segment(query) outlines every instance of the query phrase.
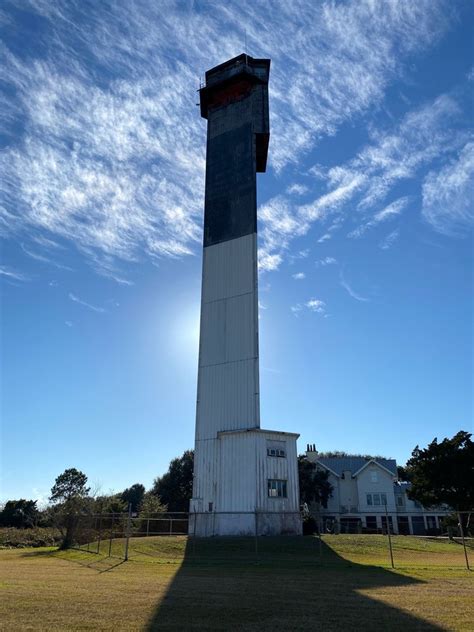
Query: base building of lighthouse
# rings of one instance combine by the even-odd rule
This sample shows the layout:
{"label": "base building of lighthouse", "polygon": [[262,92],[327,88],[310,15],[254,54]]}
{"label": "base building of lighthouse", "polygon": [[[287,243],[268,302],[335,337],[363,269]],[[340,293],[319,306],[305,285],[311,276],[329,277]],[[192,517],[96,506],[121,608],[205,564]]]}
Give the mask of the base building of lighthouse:
{"label": "base building of lighthouse", "polygon": [[205,86],[200,89],[201,115],[208,120],[201,313],[193,489],[190,511],[189,531],[197,536],[301,533],[296,442],[298,434],[260,429],[259,377],[256,172],[265,172],[269,138],[268,86],[270,60],[241,55],[207,71]]}

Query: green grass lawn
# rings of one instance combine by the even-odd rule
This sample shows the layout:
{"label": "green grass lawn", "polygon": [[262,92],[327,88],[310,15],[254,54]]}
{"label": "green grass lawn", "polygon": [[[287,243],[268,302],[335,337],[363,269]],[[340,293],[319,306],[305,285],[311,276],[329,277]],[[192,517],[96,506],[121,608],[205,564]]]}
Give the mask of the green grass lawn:
{"label": "green grass lawn", "polygon": [[253,538],[197,540],[195,546],[184,537],[133,538],[130,543],[130,561],[125,563],[119,559],[124,541],[113,541],[111,558],[107,557],[109,542],[102,542],[100,555],[79,551],[62,552],[49,548],[0,551],[0,630],[319,630],[323,631],[412,630],[474,630],[474,591],[473,574],[464,569],[462,547],[457,543],[399,536],[393,541],[396,570],[392,570],[384,536],[340,536],[325,536],[320,547],[316,538],[261,538],[256,556]]}

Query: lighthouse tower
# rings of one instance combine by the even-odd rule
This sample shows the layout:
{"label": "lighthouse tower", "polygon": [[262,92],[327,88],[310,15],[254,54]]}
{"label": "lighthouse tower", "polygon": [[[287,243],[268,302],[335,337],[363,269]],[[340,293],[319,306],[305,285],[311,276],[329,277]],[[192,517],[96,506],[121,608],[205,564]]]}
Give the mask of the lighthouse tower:
{"label": "lighthouse tower", "polygon": [[216,535],[238,535],[258,533],[301,533],[296,444],[297,434],[260,429],[258,326],[257,223],[257,201],[256,172],[265,172],[269,139],[268,85],[270,60],[241,55],[207,71],[205,86],[200,89],[201,116],[208,119],[200,338],[194,468],[193,497],[190,504],[190,532],[199,536]]}

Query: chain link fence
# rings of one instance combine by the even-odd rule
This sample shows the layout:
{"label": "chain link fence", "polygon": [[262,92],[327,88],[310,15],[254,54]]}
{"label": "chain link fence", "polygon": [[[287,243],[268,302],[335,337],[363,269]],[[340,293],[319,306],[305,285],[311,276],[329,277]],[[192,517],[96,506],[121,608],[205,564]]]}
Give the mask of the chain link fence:
{"label": "chain link fence", "polygon": [[261,526],[270,520],[266,512],[246,512],[250,523],[256,526],[253,534],[240,536],[199,537],[195,535],[196,518],[202,515],[208,520],[229,519],[233,512],[182,513],[174,512],[135,515],[130,512],[119,514],[78,515],[75,528],[75,548],[98,556],[129,560],[163,563],[199,562],[204,563],[244,563],[272,561],[330,565],[345,562],[384,566],[389,565],[393,568],[414,567],[472,567],[474,560],[474,512],[459,512],[448,517],[440,535],[400,535],[395,532],[392,521],[386,515],[383,528],[374,534],[357,532],[344,534],[339,530],[329,530],[324,520],[316,521],[317,525],[310,537],[262,535]]}

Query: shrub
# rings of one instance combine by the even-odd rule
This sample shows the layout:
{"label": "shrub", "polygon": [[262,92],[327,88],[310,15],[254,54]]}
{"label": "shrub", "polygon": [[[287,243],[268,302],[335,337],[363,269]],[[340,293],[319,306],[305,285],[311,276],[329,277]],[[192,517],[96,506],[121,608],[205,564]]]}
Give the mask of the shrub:
{"label": "shrub", "polygon": [[39,527],[28,529],[22,529],[11,527],[0,528],[0,548],[15,548],[42,547],[57,546],[61,541],[61,535],[58,529],[50,527],[45,528]]}

